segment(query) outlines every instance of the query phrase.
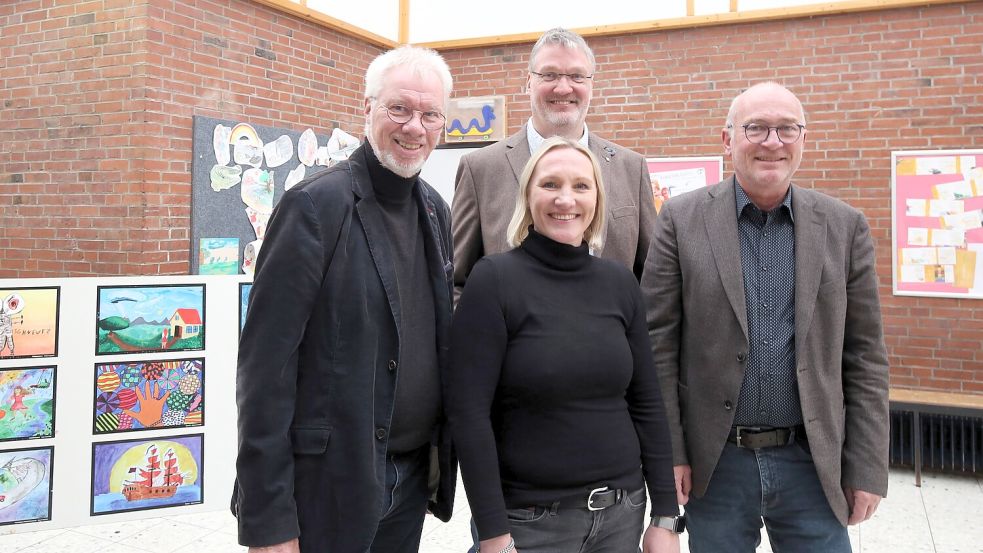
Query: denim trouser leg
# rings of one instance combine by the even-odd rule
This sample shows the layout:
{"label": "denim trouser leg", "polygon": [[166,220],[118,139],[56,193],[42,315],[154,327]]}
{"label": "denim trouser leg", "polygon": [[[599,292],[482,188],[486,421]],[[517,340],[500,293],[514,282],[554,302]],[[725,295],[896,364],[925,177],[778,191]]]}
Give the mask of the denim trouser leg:
{"label": "denim trouser leg", "polygon": [[601,511],[589,511],[585,508],[560,509],[555,507],[541,506],[530,509],[520,508],[507,511],[512,536],[520,553],[637,553],[642,533],[646,499],[644,488],[624,495],[619,503]]}
{"label": "denim trouser leg", "polygon": [[760,528],[765,524],[772,548],[777,553],[849,553],[851,548],[847,531],[836,519],[825,496],[806,445],[801,442],[792,445],[754,450],[739,448],[730,443],[726,444],[705,496],[698,498],[692,495],[685,509],[688,521],[689,546],[691,553],[715,553],[721,551],[752,553],[760,541]]}
{"label": "denim trouser leg", "polygon": [[386,497],[384,501],[385,514],[379,524],[370,549],[370,553],[416,553],[419,548],[426,511],[428,495],[429,445],[411,453],[387,456],[386,479]]}

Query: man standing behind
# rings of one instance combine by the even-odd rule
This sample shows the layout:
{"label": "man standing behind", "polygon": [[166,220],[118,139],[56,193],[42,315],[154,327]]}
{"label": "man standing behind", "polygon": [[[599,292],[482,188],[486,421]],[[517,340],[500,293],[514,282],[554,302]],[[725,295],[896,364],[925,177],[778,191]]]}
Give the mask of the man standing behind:
{"label": "man standing behind", "polygon": [[[417,551],[427,509],[443,520],[450,518],[456,474],[443,424],[440,387],[446,356],[451,307],[449,210],[435,190],[417,177],[444,128],[444,107],[453,85],[447,65],[435,51],[404,46],[378,56],[367,69],[365,95],[366,141],[346,160],[286,191],[273,213],[257,265],[247,319],[241,336],[237,370],[238,438],[237,478],[232,507],[239,520],[239,541],[252,552],[373,553]],[[432,490],[429,483],[431,466],[440,468],[439,485]]]}
{"label": "man standing behind", "polygon": [[642,156],[588,132],[585,122],[592,95],[595,61],[593,53],[582,37],[566,29],[554,28],[543,34],[531,50],[526,86],[530,99],[532,117],[520,131],[504,140],[464,156],[458,168],[452,210],[455,265],[454,273],[455,299],[459,296],[472,267],[482,256],[507,251],[507,228],[513,212],[518,189],[518,178],[531,155],[548,137],[561,136],[577,141],[589,148],[599,160],[608,200],[608,221],[603,251],[592,253],[623,263],[640,278],[655,217],[655,210],[646,162]]}
{"label": "man standing behind", "polygon": [[672,435],[678,501],[685,505],[692,553],[727,551],[752,553],[758,543],[763,520],[775,552],[850,552],[846,525],[868,520],[887,491],[889,430],[888,405],[888,367],[882,333],[873,247],[867,222],[860,212],[819,192],[790,185],[801,160],[805,138],[805,115],[797,97],[777,83],[762,83],[738,95],[732,103],[722,135],[725,153],[731,157],[736,175],[718,184],[668,201],[661,209],[642,281],[656,366],[659,372]]}

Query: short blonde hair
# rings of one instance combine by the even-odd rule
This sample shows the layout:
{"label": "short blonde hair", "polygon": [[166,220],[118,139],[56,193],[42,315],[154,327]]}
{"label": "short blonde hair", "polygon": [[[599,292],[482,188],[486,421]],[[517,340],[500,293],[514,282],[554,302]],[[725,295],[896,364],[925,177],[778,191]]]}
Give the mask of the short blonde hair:
{"label": "short blonde hair", "polygon": [[528,237],[528,227],[533,224],[528,198],[529,184],[536,167],[541,159],[551,150],[566,148],[574,149],[587,157],[592,166],[597,196],[593,217],[584,234],[584,238],[594,252],[600,251],[603,245],[606,225],[606,194],[599,163],[590,150],[578,142],[561,136],[555,136],[546,140],[533,154],[525,166],[519,180],[519,190],[515,208],[507,232],[508,244],[512,247],[517,247]]}

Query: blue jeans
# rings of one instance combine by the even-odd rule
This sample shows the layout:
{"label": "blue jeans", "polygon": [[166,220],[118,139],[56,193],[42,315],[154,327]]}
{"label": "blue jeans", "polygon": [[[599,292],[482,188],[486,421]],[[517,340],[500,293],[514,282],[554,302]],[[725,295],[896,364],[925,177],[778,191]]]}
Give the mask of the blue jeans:
{"label": "blue jeans", "polygon": [[[599,511],[590,511],[586,508],[561,508],[555,505],[508,509],[507,514],[512,537],[519,553],[638,553],[642,533],[646,499],[644,487],[625,494],[617,504]],[[472,520],[472,533],[475,544],[471,551],[478,551],[477,534]]]}
{"label": "blue jeans", "polygon": [[755,450],[740,448],[729,442],[725,446],[706,493],[699,499],[692,494],[685,508],[690,553],[744,552],[752,553],[760,542],[760,529],[764,523],[774,553],[851,553],[851,547],[847,531],[836,518],[824,494],[806,442],[800,439],[794,444]]}
{"label": "blue jeans", "polygon": [[383,501],[384,515],[378,527],[370,549],[370,553],[416,553],[419,549],[429,494],[428,484],[430,444],[410,453],[387,456],[385,497]]}

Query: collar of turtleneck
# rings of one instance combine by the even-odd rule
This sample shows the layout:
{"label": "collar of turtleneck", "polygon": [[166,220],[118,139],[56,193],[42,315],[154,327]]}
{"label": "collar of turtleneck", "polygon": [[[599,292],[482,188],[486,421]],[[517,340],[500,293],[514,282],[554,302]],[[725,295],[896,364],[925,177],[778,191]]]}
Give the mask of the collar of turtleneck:
{"label": "collar of turtleneck", "polygon": [[579,269],[586,265],[590,260],[589,245],[583,241],[580,246],[573,246],[555,241],[539,233],[530,225],[527,238],[521,243],[520,248],[542,263],[552,268],[565,271],[571,271]]}
{"label": "collar of turtleneck", "polygon": [[364,144],[368,170],[374,192],[379,200],[388,203],[404,203],[410,201],[417,178],[416,174],[409,178],[401,177],[382,165],[367,139]]}

